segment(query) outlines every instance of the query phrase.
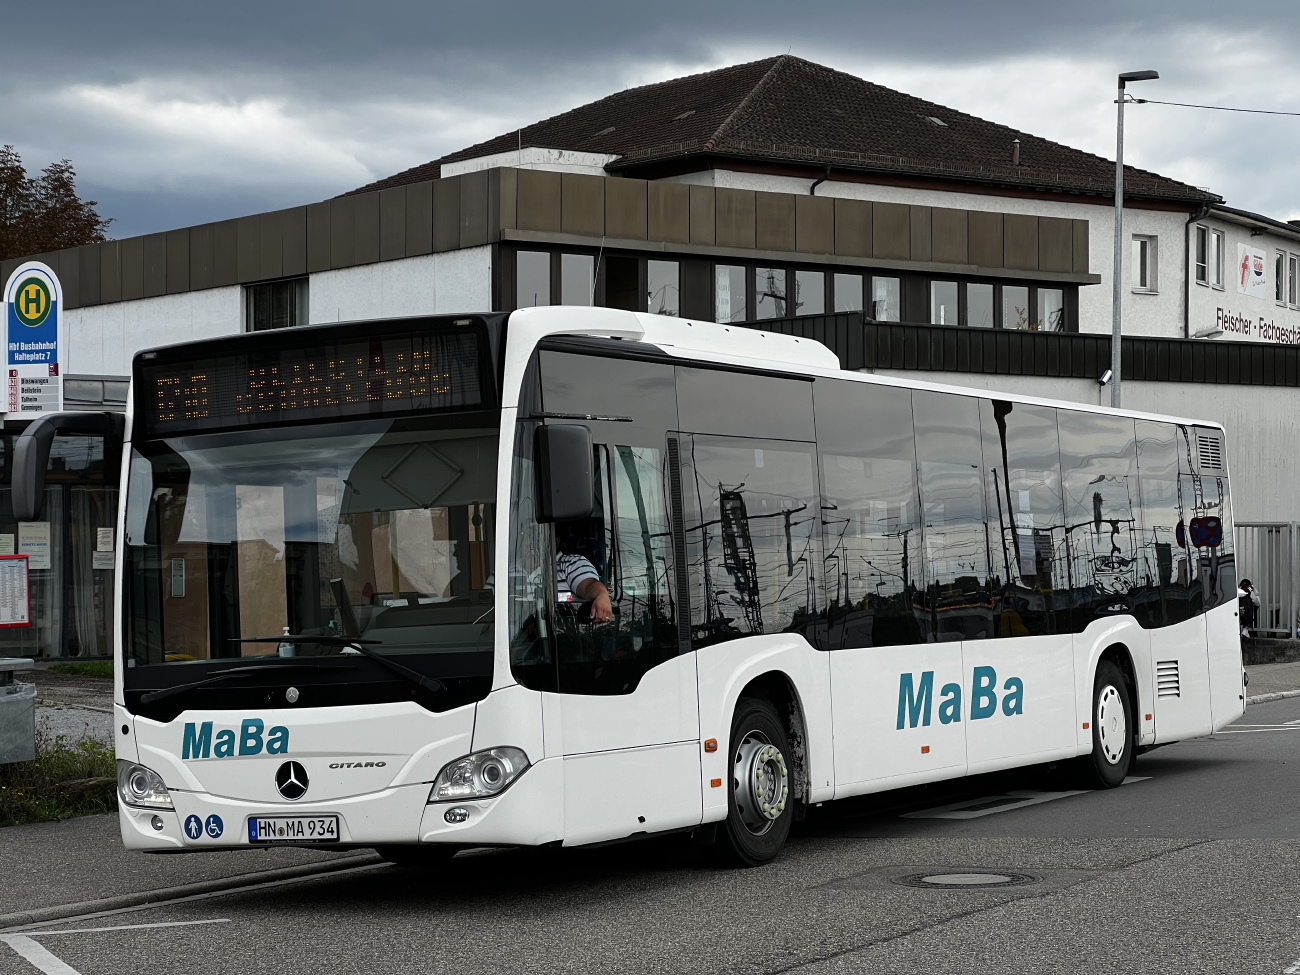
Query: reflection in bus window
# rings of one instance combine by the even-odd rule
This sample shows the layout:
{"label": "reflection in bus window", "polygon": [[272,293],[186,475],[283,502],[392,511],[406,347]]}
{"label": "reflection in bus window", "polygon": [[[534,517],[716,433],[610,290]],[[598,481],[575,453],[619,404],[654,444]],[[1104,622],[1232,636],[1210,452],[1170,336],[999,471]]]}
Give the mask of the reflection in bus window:
{"label": "reflection in bus window", "polygon": [[1179,542],[1178,464],[1173,424],[1139,420],[1135,423],[1141,508],[1139,520],[1141,533],[1138,550],[1137,593],[1134,599],[1134,613],[1142,627],[1153,628],[1181,622],[1191,617],[1189,597],[1190,564],[1187,552]]}

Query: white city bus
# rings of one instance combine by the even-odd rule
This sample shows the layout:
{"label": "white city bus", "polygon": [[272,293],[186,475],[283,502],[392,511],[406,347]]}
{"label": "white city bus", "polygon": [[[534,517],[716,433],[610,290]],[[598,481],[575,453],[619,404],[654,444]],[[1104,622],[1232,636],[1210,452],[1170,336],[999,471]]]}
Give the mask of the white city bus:
{"label": "white city bus", "polygon": [[[1098,787],[1119,785],[1139,750],[1221,729],[1244,712],[1225,445],[1219,425],[845,372],[824,345],[787,335],[606,309],[551,307],[491,315],[355,323],[257,333],[148,351],[136,356],[125,432],[116,613],[116,714],[121,833],[128,849],[162,852],[244,848],[281,843],[375,848],[397,862],[422,862],[468,846],[600,843],[684,830],[738,865],[770,861],[810,803],[1011,767],[1073,759]],[[37,516],[50,437],[58,430],[114,434],[111,417],[63,414],[29,428],[16,453],[15,504],[21,518]]]}

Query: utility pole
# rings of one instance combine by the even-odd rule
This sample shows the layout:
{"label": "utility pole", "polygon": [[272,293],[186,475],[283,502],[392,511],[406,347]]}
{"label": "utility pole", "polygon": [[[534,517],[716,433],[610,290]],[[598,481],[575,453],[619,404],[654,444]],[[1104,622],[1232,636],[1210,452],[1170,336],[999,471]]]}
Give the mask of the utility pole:
{"label": "utility pole", "polygon": [[1113,307],[1111,353],[1111,407],[1117,408],[1121,407],[1121,339],[1123,244],[1122,218],[1124,181],[1123,172],[1123,124],[1127,82],[1159,79],[1158,71],[1150,70],[1120,73],[1118,77],[1117,151],[1116,156],[1114,237],[1113,284]]}

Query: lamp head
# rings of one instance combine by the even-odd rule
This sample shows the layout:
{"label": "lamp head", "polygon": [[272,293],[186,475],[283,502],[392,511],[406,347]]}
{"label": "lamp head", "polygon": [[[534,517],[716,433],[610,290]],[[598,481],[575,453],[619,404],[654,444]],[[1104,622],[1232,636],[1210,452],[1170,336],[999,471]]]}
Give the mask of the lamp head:
{"label": "lamp head", "polygon": [[1120,73],[1118,77],[1120,88],[1124,88],[1127,82],[1149,80],[1157,80],[1159,76],[1158,72],[1154,70],[1141,70],[1136,71]]}

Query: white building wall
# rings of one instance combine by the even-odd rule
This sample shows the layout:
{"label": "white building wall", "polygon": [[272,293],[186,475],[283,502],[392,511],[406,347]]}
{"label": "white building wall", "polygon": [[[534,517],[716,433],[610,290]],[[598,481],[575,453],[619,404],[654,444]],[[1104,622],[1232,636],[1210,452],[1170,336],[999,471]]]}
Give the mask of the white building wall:
{"label": "white building wall", "polygon": [[[1274,342],[1281,344],[1300,344],[1300,302],[1291,302],[1288,283],[1284,277],[1284,304],[1275,301],[1275,254],[1281,252],[1300,261],[1300,241],[1267,232],[1252,236],[1252,228],[1209,217],[1196,224],[1224,234],[1223,284],[1221,288],[1196,282],[1194,265],[1196,240],[1193,232],[1190,245],[1193,264],[1189,282],[1190,332],[1193,337],[1223,330],[1223,334],[1212,336],[1220,340],[1233,341]],[[1264,298],[1243,292],[1239,287],[1238,244],[1263,251],[1266,291]],[[1300,282],[1297,282],[1297,297],[1300,298]]]}
{"label": "white building wall", "polygon": [[[1101,275],[1101,284],[1079,287],[1080,332],[1110,333],[1112,320],[1113,206],[1095,204],[878,185],[828,180],[816,187],[818,196],[1088,220],[1089,224],[1089,271]],[[1183,337],[1184,238],[1188,213],[1124,208],[1123,327],[1124,334]],[[807,194],[814,179],[718,170],[673,177],[673,181],[771,192]],[[1131,285],[1131,238],[1135,233],[1157,237],[1159,292],[1155,294],[1133,292]]]}
{"label": "white building wall", "polygon": [[[1279,387],[1125,381],[1123,388],[1124,408],[1220,422],[1226,431],[1229,471],[1232,477],[1234,514],[1237,521],[1300,521],[1300,452],[1295,449],[1296,390]],[[1092,380],[1035,377],[985,376],[955,373],[876,370],[877,374],[1092,404],[1109,405],[1109,391]]]}
{"label": "white building wall", "polygon": [[415,316],[491,311],[491,246],[485,246],[311,274],[309,289],[309,323],[314,324]]}

